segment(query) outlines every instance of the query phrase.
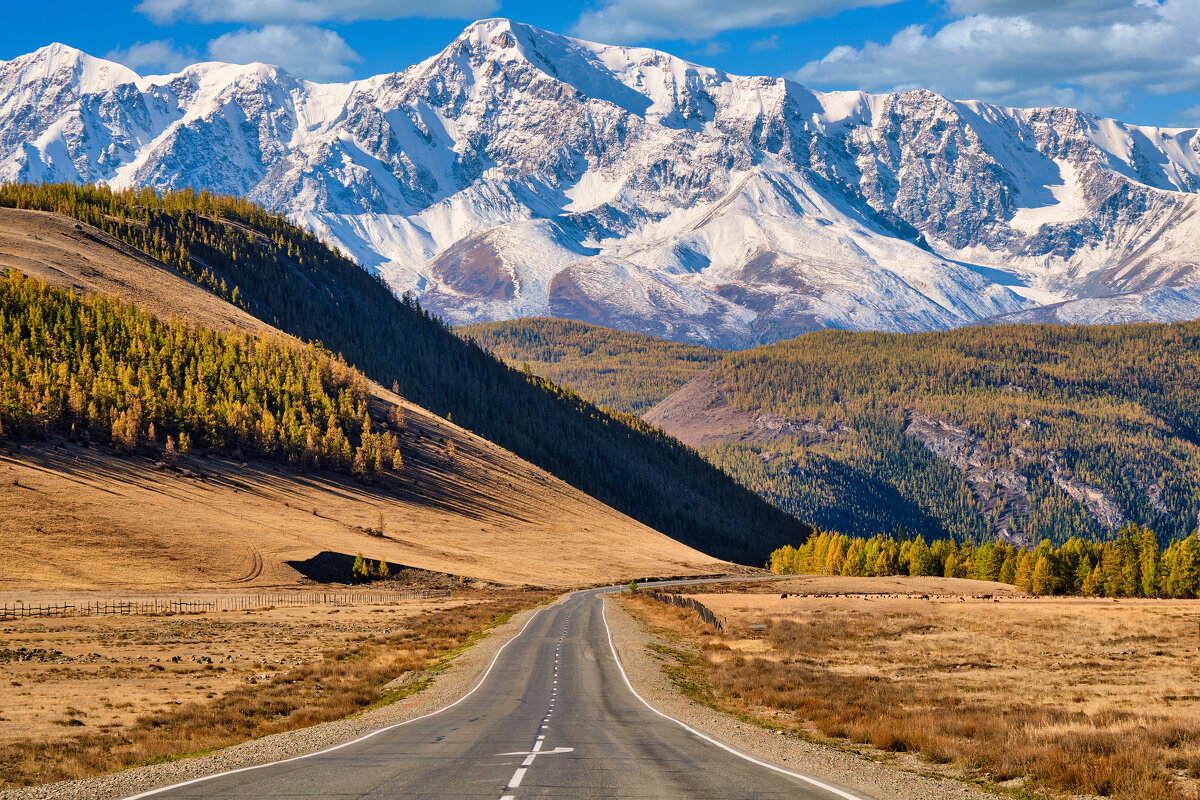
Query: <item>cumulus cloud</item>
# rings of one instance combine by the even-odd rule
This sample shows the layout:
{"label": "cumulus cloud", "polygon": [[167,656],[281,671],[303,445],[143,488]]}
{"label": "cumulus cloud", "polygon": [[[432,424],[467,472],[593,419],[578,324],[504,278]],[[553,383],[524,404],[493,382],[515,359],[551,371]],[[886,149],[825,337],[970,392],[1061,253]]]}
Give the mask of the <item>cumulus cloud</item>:
{"label": "cumulus cloud", "polygon": [[360,57],[336,32],[309,25],[289,25],[269,24],[257,29],[243,29],[227,33],[208,43],[209,56],[215,60],[236,63],[262,62],[280,66],[296,75],[315,80],[337,80],[349,77],[351,69],[348,63],[360,61]]}
{"label": "cumulus cloud", "polygon": [[962,16],[981,14],[992,16],[1018,16],[1032,13],[1047,14],[1053,13],[1094,16],[1107,12],[1124,10],[1135,4],[1133,0],[947,0],[946,5],[952,13]]}
{"label": "cumulus cloud", "polygon": [[171,40],[153,40],[144,42],[138,42],[127,48],[114,49],[105,55],[106,59],[121,63],[137,72],[148,73],[158,72],[167,73],[178,71],[184,67],[199,60],[196,53],[190,48],[176,49]]}
{"label": "cumulus cloud", "polygon": [[369,19],[390,20],[411,17],[453,19],[472,19],[491,14],[498,6],[497,0],[443,0],[433,3],[423,0],[142,0],[135,9],[159,24],[168,24],[181,20],[189,20],[205,23],[228,22],[252,24],[267,23],[316,23],[336,20],[344,22]]}
{"label": "cumulus cloud", "polygon": [[730,30],[794,24],[810,18],[833,16],[847,9],[890,5],[900,0],[744,0],[734,3],[722,0],[603,0],[599,7],[584,12],[572,27],[572,34],[607,43],[634,43],[652,39],[700,41]]}
{"label": "cumulus cloud", "polygon": [[1016,105],[1072,105],[1110,113],[1122,110],[1128,93],[1137,90],[1166,94],[1200,90],[1200,2],[1193,0],[1142,1],[1087,0],[1088,13],[1065,13],[1085,0],[1043,3],[1043,11],[1030,11],[1031,0],[952,0],[952,8],[987,11],[956,19],[935,30],[919,24],[900,30],[886,43],[869,42],[860,48],[841,46],[796,71],[791,77],[819,88],[860,88],[884,91],[923,87],[957,98],[978,98]]}

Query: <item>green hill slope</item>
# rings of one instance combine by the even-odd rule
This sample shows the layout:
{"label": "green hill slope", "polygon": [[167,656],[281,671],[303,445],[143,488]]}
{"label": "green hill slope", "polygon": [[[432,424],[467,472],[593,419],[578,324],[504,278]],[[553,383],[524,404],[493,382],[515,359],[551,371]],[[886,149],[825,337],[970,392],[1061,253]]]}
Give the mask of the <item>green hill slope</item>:
{"label": "green hill slope", "polygon": [[[860,536],[901,532],[979,541],[998,536],[1014,542],[1065,541],[1072,536],[1106,538],[1126,520],[1152,527],[1165,538],[1184,537],[1197,527],[1200,499],[1200,323],[1106,327],[999,326],[910,335],[822,331],[770,346],[722,355],[720,362],[645,414],[647,420],[702,448],[708,458],[773,503],[823,528]],[[621,353],[604,351],[581,357],[576,335],[556,344],[553,329],[542,325],[537,349],[521,350],[519,337],[508,336],[503,356],[545,369],[566,357],[582,380],[573,385],[589,397],[590,376],[621,369]],[[664,374],[677,375],[688,366],[673,362],[669,344],[638,343],[637,372],[653,372],[653,359],[661,359]],[[641,402],[657,393],[637,386],[613,404]]]}
{"label": "green hill slope", "polygon": [[659,401],[718,363],[723,355],[723,351],[568,320],[541,318],[525,319],[463,326],[456,331],[516,368],[528,367],[533,373],[574,389],[591,402],[623,413],[642,414]]}
{"label": "green hill slope", "polygon": [[409,300],[395,298],[382,283],[283,218],[245,201],[185,191],[159,196],[148,190],[114,193],[106,188],[68,185],[0,186],[0,205],[55,212],[80,219],[162,261],[271,324],[306,341],[319,342],[374,379],[397,390],[411,401],[451,419],[552,473],[599,500],[676,539],[718,557],[761,563],[774,547],[804,538],[809,527],[757,498],[691,450],[635,418],[603,412],[574,393],[506,366],[476,345],[463,341]]}

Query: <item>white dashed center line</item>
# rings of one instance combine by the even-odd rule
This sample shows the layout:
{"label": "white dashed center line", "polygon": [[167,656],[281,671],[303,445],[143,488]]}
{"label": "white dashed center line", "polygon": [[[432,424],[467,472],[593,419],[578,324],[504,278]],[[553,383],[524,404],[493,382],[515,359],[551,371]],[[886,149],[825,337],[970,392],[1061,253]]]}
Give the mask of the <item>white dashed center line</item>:
{"label": "white dashed center line", "polygon": [[[553,714],[558,681],[559,663],[562,642],[567,634],[572,611],[567,616],[560,636],[556,644],[553,667],[553,682],[547,712],[541,721],[535,743],[530,751],[500,754],[506,756],[525,755],[525,759],[504,788],[505,793],[519,788],[528,770],[539,755],[548,755],[573,752],[573,748],[559,747],[549,751],[542,751],[546,738],[545,732],[550,728],[548,724]],[[515,794],[503,794],[499,800],[515,800]]]}

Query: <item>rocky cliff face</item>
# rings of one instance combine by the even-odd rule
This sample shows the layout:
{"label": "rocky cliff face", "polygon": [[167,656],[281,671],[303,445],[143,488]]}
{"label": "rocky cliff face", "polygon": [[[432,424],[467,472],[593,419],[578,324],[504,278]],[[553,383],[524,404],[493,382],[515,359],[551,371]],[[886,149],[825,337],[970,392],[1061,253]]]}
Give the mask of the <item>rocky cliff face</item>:
{"label": "rocky cliff face", "polygon": [[[1108,492],[1069,476],[1061,453],[1054,452],[1045,454],[1035,461],[1019,447],[1004,453],[994,453],[983,440],[966,429],[918,411],[911,411],[905,433],[931,452],[952,464],[962,472],[980,508],[988,519],[991,532],[1004,541],[1017,546],[1034,545],[1022,531],[1030,509],[1030,483],[1026,471],[1037,470],[1077,503],[1101,525],[1110,530],[1117,530],[1127,519],[1119,505]],[[1017,422],[1029,425],[1029,419]]]}
{"label": "rocky cliff face", "polygon": [[1200,317],[1200,197],[1200,133],[1135,127],[1068,109],[1009,109],[918,92],[883,95],[814,92],[782,79],[731,76],[651,50],[589,44],[500,19],[475,23],[438,55],[403,71],[346,84],[316,85],[265,65],[196,64],[175,75],[148,77],[57,44],[0,65],[0,179],[75,180],[162,187],[191,186],[244,195],[286,212],[455,323],[541,314],[563,316],[675,338],[742,346],[825,326],[908,331],[944,328],[993,318],[1101,321],[1114,309],[1130,319]]}

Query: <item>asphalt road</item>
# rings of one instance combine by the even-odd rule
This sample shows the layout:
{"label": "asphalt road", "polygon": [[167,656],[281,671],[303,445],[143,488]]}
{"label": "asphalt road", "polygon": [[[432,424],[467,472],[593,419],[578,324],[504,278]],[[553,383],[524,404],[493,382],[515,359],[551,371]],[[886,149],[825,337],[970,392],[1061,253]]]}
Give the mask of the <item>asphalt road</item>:
{"label": "asphalt road", "polygon": [[713,800],[744,798],[799,798],[803,800],[853,800],[860,795],[757,762],[649,708],[633,690],[614,656],[598,590],[577,594],[534,615],[521,633],[501,650],[474,692],[450,707],[331,750],[280,763],[229,773],[136,796],[177,800],[188,798],[238,798],[245,800],[384,798],[497,800],[531,798],[647,798]]}

